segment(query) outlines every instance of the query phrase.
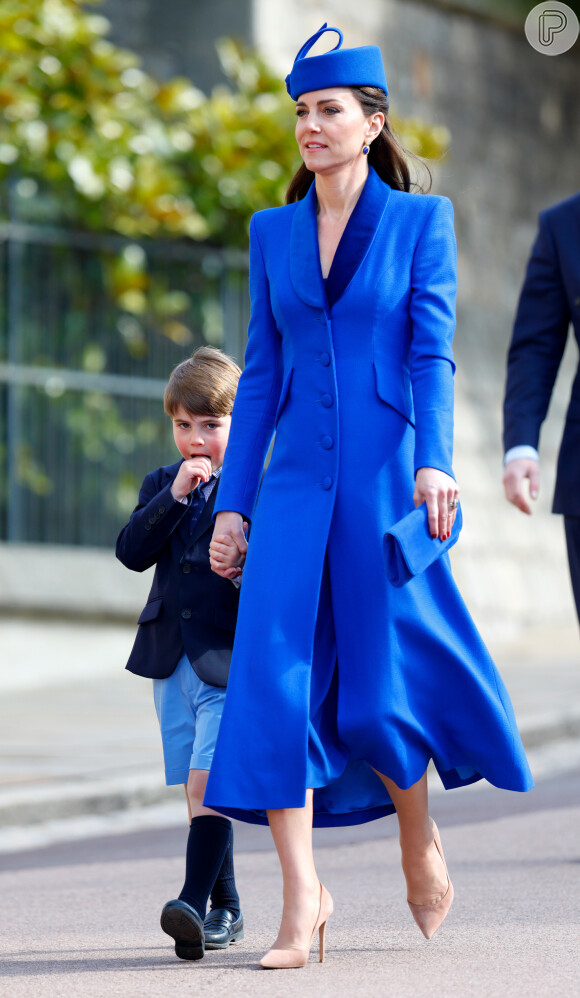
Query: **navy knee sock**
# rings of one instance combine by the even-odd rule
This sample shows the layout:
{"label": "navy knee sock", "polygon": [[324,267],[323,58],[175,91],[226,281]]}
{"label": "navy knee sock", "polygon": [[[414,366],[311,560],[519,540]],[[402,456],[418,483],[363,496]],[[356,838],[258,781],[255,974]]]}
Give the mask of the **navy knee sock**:
{"label": "navy knee sock", "polygon": [[234,868],[233,836],[233,828],[230,823],[230,832],[228,844],[221,867],[210,894],[211,909],[221,908],[228,909],[237,919],[241,912],[238,892],[236,888]]}
{"label": "navy knee sock", "polygon": [[190,827],[186,851],[186,866],[185,881],[179,899],[185,901],[195,909],[203,920],[205,916],[208,899],[220,872],[233,835],[231,821],[220,816],[204,815],[193,818]]}

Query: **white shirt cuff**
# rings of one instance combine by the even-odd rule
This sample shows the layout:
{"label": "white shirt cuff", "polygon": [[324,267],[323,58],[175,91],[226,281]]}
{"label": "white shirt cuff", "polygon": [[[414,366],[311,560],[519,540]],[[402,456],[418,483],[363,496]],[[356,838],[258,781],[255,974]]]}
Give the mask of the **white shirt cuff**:
{"label": "white shirt cuff", "polygon": [[522,459],[527,459],[539,462],[539,455],[537,450],[531,445],[519,445],[509,449],[506,453],[504,459],[504,466],[513,460]]}

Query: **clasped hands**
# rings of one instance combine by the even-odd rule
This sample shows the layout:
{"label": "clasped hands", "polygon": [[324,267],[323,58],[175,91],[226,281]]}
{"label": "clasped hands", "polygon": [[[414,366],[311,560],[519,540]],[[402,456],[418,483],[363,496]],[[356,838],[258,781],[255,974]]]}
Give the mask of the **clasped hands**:
{"label": "clasped hands", "polygon": [[222,511],[216,515],[214,531],[210,545],[210,566],[215,573],[226,579],[235,580],[241,576],[246,557],[247,547],[246,533],[248,524],[239,513],[231,511]]}
{"label": "clasped hands", "polygon": [[[456,507],[449,505],[457,502],[459,491],[457,484],[452,478],[440,470],[431,468],[422,468],[417,471],[413,500],[416,507],[425,502],[427,506],[430,532],[432,536],[445,540],[449,536],[456,517]],[[214,532],[210,546],[210,564],[213,571],[224,578],[232,580],[237,578],[241,575],[247,552],[247,543],[246,536],[247,524],[239,513],[231,511],[221,511],[216,517]]]}

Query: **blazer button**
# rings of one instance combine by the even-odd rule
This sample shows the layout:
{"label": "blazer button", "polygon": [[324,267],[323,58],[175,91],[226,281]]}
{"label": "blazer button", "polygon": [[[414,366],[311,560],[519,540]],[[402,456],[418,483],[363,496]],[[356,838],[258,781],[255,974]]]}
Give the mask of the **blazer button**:
{"label": "blazer button", "polygon": [[580,306],[580,296],[576,296],[576,297],[574,300],[574,305],[576,306]]}
{"label": "blazer button", "polygon": [[183,609],[181,612],[181,617],[186,620],[190,619],[192,614],[190,609]]}
{"label": "blazer button", "polygon": [[182,566],[182,573],[185,574],[190,574],[192,570],[192,566],[189,562],[185,562]]}
{"label": "blazer button", "polygon": [[333,483],[333,479],[329,476],[328,476],[323,479],[322,484],[323,489],[327,491],[331,489]]}
{"label": "blazer button", "polygon": [[164,507],[163,505],[159,507],[158,512],[161,515],[163,515],[165,511],[165,505]]}
{"label": "blazer button", "polygon": [[150,531],[152,526],[150,522],[149,522],[145,524],[145,530]]}
{"label": "blazer button", "polygon": [[319,360],[322,366],[328,367],[330,364],[330,356],[328,353],[324,352],[320,354]]}
{"label": "blazer button", "polygon": [[332,407],[333,403],[333,399],[331,395],[326,394],[321,397],[320,401],[322,405],[326,408]]}
{"label": "blazer button", "polygon": [[332,449],[334,442],[332,436],[324,436],[320,442],[322,447],[326,450]]}

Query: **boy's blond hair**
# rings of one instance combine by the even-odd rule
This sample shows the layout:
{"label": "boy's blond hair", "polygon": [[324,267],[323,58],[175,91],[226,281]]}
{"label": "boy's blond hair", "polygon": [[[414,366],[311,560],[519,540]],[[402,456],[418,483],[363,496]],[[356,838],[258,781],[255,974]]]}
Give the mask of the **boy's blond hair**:
{"label": "boy's blond hair", "polygon": [[164,393],[164,407],[167,414],[173,418],[180,407],[191,415],[205,415],[217,417],[230,415],[232,411],[241,370],[232,358],[219,349],[209,346],[202,346],[192,356],[175,367],[171,374]]}

